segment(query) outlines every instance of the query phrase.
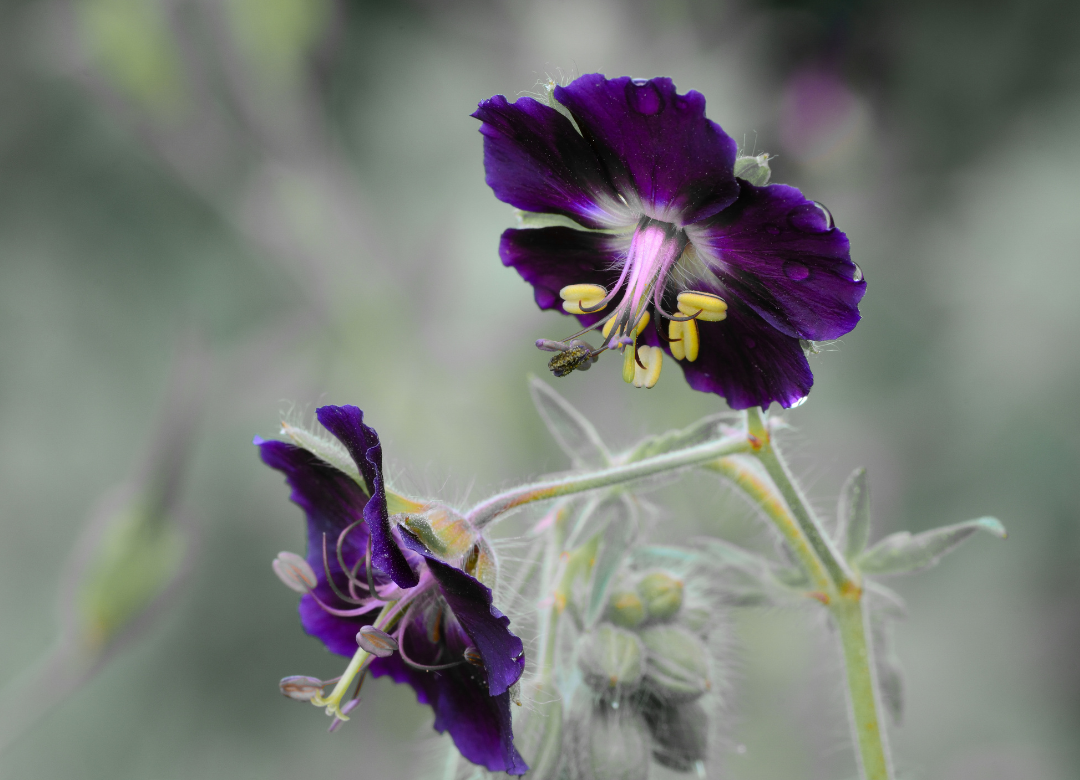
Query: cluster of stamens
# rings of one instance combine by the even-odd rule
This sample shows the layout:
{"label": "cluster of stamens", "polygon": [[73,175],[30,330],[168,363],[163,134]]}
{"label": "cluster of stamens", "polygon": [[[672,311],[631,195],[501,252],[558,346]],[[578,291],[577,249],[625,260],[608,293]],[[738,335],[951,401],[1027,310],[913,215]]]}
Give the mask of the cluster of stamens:
{"label": "cluster of stamens", "polygon": [[[280,691],[290,698],[325,708],[327,715],[334,718],[329,731],[335,731],[342,722],[349,720],[348,713],[358,705],[360,690],[371,662],[397,653],[406,665],[425,671],[437,671],[467,663],[482,666],[479,652],[473,647],[467,647],[461,658],[445,664],[429,665],[416,662],[409,657],[404,646],[406,628],[412,623],[418,609],[431,608],[435,611],[424,619],[430,641],[438,644],[442,632],[443,610],[432,598],[434,581],[424,576],[416,587],[404,590],[381,576],[376,582],[371,563],[371,545],[369,536],[367,551],[350,567],[345,564],[343,546],[349,534],[362,520],[345,527],[337,539],[335,558],[347,582],[344,588],[332,576],[326,536],[323,536],[323,566],[327,584],[338,599],[350,605],[350,609],[339,609],[326,604],[315,592],[318,580],[312,567],[303,557],[291,552],[281,552],[272,563],[272,568],[282,582],[292,590],[310,596],[321,609],[336,617],[357,617],[381,609],[373,624],[361,627],[356,636],[357,650],[341,677],[325,681],[305,676],[291,676],[280,680]],[[324,689],[334,682],[335,686],[329,695],[324,695]],[[357,577],[362,564],[367,577]],[[357,684],[350,697],[349,689],[355,679]]]}
{"label": "cluster of stamens", "polygon": [[[565,341],[539,340],[535,344],[540,349],[559,353],[549,360],[548,368],[559,378],[576,370],[588,370],[604,351],[616,349],[623,351],[623,380],[637,387],[652,388],[659,379],[663,358],[663,349],[637,343],[637,339],[651,320],[647,295],[634,311],[626,299],[608,316]],[[685,290],[677,295],[678,313],[669,314],[661,309],[658,300],[651,305],[668,323],[666,337],[658,321],[656,329],[660,337],[669,342],[671,353],[675,359],[693,362],[698,358],[700,341],[697,322],[718,322],[727,318],[727,303],[713,293]],[[572,314],[591,314],[603,311],[613,297],[603,286],[592,284],[573,284],[560,289],[563,311]],[[601,347],[595,349],[580,337],[598,328],[604,340]]]}

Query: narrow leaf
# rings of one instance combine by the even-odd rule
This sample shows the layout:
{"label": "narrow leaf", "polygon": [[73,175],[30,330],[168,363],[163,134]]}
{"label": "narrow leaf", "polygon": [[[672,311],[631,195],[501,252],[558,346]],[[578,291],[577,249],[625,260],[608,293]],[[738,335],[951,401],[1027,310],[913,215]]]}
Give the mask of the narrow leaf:
{"label": "narrow leaf", "polygon": [[939,528],[914,535],[906,531],[893,534],[883,539],[855,559],[854,564],[863,572],[869,574],[898,574],[914,572],[935,565],[940,558],[977,531],[982,530],[1004,539],[1007,533],[1002,525],[996,518],[985,517]]}
{"label": "narrow leaf", "polygon": [[531,393],[535,406],[549,431],[560,447],[571,459],[575,467],[606,465],[610,464],[610,456],[593,425],[567,401],[547,384],[536,377],[532,375],[529,380]]}
{"label": "narrow leaf", "polygon": [[850,559],[861,553],[865,548],[869,538],[870,526],[870,509],[867,473],[865,467],[859,467],[851,474],[842,489],[838,508],[838,521],[836,537],[839,544],[846,552],[846,557]]}

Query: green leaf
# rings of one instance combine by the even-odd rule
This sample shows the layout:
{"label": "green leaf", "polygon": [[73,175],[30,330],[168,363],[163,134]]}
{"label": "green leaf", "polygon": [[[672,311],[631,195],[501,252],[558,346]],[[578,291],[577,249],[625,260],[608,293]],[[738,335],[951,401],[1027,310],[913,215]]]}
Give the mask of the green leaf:
{"label": "green leaf", "polygon": [[575,467],[609,465],[611,461],[609,454],[593,425],[567,401],[547,384],[536,377],[529,377],[530,390],[535,406],[549,431],[560,447],[571,459]]}
{"label": "green leaf", "polygon": [[865,548],[869,538],[870,526],[870,506],[867,473],[865,467],[859,467],[849,476],[842,490],[838,508],[838,521],[836,537],[839,544],[846,552],[846,557],[850,559],[861,553]]}
{"label": "green leaf", "polygon": [[853,562],[858,569],[867,574],[898,574],[914,572],[934,565],[939,559],[977,531],[982,530],[1004,539],[1007,535],[1004,527],[996,518],[984,517],[977,519],[939,528],[914,535],[906,531],[890,535],[857,557]]}
{"label": "green leaf", "polygon": [[675,450],[682,449],[709,441],[720,437],[720,425],[726,421],[734,422],[734,414],[727,412],[710,415],[681,430],[673,430],[657,436],[652,436],[643,440],[624,456],[620,458],[620,462],[629,463],[634,462]]}

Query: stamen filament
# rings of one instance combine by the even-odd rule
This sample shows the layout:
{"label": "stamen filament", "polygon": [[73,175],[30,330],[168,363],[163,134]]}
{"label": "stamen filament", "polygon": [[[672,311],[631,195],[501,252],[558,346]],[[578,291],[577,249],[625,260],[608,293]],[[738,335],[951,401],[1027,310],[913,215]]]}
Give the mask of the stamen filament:
{"label": "stamen filament", "polygon": [[345,722],[350,718],[341,711],[341,702],[357,674],[364,670],[374,657],[362,648],[359,647],[331,693],[327,698],[317,694],[310,699],[313,705],[325,708],[326,714]]}

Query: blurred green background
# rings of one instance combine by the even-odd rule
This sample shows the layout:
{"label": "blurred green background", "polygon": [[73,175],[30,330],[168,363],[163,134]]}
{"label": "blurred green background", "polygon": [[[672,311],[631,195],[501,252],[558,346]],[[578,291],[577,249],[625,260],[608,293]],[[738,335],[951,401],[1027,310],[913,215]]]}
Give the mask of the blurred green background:
{"label": "blurred green background", "polygon": [[[1080,5],[1072,2],[585,0],[571,2],[291,0],[7,0],[0,8],[0,686],[12,682],[54,645],[57,599],[70,553],[101,496],[140,471],[175,403],[166,399],[188,366],[177,355],[194,340],[207,354],[205,411],[197,426],[178,504],[198,527],[199,544],[188,579],[102,670],[0,757],[0,776],[16,778],[412,778],[431,750],[430,715],[406,689],[375,682],[350,723],[331,737],[319,712],[281,697],[275,685],[284,674],[337,675],[342,664],[299,630],[294,594],[279,585],[268,564],[280,549],[301,551],[302,521],[279,475],[258,463],[251,436],[275,436],[280,415],[330,402],[359,404],[380,432],[398,486],[458,503],[566,464],[529,404],[525,374],[545,371],[533,339],[568,335],[566,320],[536,311],[529,288],[497,260],[498,237],[513,215],[485,186],[474,104],[496,92],[515,97],[549,75],[664,75],[707,96],[709,115],[749,151],[774,153],[773,180],[793,184],[831,208],[869,282],[861,326],[812,360],[817,385],[785,440],[796,469],[824,513],[853,466],[869,466],[878,535],[996,514],[1011,531],[1006,544],[979,537],[931,572],[892,584],[909,600],[911,616],[896,628],[909,708],[892,741],[904,777],[1048,780],[1080,776],[1080,535],[1078,531],[1080,270]],[[719,776],[752,780],[853,776],[835,651],[822,624],[795,614],[747,612],[736,617],[741,651]],[[614,445],[689,422],[719,407],[670,371],[649,394],[621,384],[613,364],[558,382]],[[665,539],[709,531],[760,545],[749,510],[704,478],[658,493]]]}

